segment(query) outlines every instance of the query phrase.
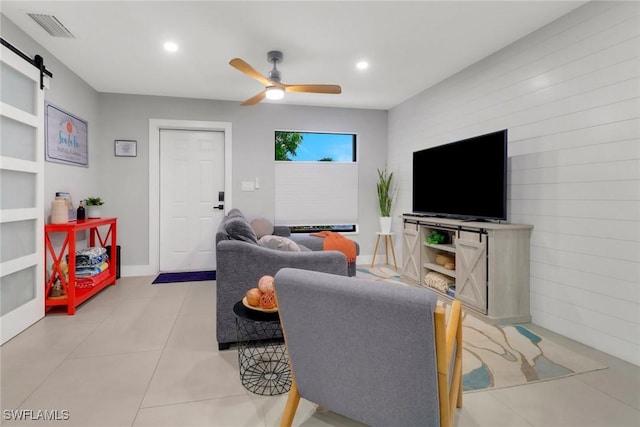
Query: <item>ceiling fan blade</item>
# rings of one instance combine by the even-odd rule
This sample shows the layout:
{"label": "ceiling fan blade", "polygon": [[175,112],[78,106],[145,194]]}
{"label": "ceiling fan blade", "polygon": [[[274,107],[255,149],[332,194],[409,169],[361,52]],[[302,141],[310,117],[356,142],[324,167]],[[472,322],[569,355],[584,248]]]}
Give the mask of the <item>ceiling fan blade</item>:
{"label": "ceiling fan blade", "polygon": [[265,86],[268,86],[272,84],[270,80],[261,74],[257,71],[251,66],[243,60],[239,58],[234,58],[228,63],[233,67],[240,71],[257,80]]}
{"label": "ceiling fan blade", "polygon": [[258,103],[265,98],[266,94],[266,90],[265,90],[250,98],[243,102],[241,105],[244,106],[254,105]]}
{"label": "ceiling fan blade", "polygon": [[339,85],[317,84],[304,84],[302,85],[285,85],[285,91],[290,92],[303,92],[314,93],[337,94],[341,94],[341,88]]}

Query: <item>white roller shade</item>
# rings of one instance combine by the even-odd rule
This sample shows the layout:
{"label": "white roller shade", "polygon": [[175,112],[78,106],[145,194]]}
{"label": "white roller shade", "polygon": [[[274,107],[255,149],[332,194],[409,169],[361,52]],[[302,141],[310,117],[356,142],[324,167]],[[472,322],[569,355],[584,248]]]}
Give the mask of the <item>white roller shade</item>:
{"label": "white roller shade", "polygon": [[356,224],[358,216],[358,163],[308,162],[275,162],[275,218],[276,224],[289,225],[319,225],[342,224]]}

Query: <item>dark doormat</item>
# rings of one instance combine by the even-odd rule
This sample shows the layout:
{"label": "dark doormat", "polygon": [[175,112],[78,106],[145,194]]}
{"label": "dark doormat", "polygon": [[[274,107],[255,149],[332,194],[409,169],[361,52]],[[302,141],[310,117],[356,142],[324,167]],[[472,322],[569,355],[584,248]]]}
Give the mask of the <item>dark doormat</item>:
{"label": "dark doormat", "polygon": [[178,282],[185,282],[200,281],[215,280],[216,276],[216,271],[197,271],[193,272],[186,272],[164,273],[159,274],[152,284],[162,284]]}

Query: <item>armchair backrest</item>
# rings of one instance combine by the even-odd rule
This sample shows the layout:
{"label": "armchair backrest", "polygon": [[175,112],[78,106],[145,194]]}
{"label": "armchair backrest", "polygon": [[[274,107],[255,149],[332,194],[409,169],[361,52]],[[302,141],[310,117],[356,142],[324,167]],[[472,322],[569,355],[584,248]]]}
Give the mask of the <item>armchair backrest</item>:
{"label": "armchair backrest", "polygon": [[[436,354],[436,296],[430,290],[384,282],[287,268],[279,270],[274,279],[281,320],[294,379],[282,425],[290,425],[300,396],[345,416],[373,426],[440,426],[439,372]],[[446,371],[445,388],[449,389],[449,375]]]}

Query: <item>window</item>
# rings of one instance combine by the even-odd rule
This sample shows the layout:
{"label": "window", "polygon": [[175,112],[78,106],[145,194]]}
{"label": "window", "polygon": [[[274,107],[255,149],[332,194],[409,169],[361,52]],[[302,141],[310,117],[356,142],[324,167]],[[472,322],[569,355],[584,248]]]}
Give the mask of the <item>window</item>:
{"label": "window", "polygon": [[356,134],[350,134],[309,132],[296,132],[276,131],[274,141],[275,151],[275,220],[278,225],[291,225],[294,232],[312,232],[322,228],[337,231],[356,231],[358,211],[358,171]]}
{"label": "window", "polygon": [[275,161],[311,161],[334,162],[356,162],[356,134],[350,134],[329,133],[307,132],[297,132],[275,131]]}

